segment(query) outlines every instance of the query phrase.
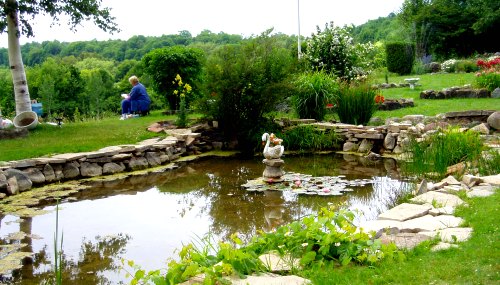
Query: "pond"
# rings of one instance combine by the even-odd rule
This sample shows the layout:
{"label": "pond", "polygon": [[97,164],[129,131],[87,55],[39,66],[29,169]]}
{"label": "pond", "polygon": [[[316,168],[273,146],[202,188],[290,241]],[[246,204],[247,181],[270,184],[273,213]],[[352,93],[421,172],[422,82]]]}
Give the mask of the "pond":
{"label": "pond", "polygon": [[[317,176],[339,176],[348,181],[360,181],[365,178],[371,182],[352,187],[352,191],[340,196],[312,196],[278,191],[250,192],[242,189],[241,185],[262,175],[264,168],[261,158],[246,160],[231,158],[211,158],[186,164],[172,171],[128,178],[111,182],[94,182],[91,188],[61,202],[58,211],[59,234],[63,236],[64,284],[112,284],[127,283],[124,270],[119,270],[121,259],[132,260],[147,270],[167,268],[167,259],[177,257],[175,250],[210,233],[214,240],[225,239],[235,232],[247,240],[259,230],[267,231],[313,213],[329,204],[343,204],[358,211],[356,222],[373,219],[382,211],[393,205],[400,194],[413,190],[414,184],[401,178],[395,161],[390,159],[371,161],[364,158],[347,155],[330,154],[326,155],[285,157],[284,170]],[[11,275],[3,276],[15,284],[39,284],[50,277],[53,264],[56,215],[55,204],[42,207],[50,213],[21,220],[11,215],[3,216],[0,225],[0,243],[5,244],[7,235],[22,231],[29,234],[20,241],[26,244],[26,249],[35,253],[33,259]]]}

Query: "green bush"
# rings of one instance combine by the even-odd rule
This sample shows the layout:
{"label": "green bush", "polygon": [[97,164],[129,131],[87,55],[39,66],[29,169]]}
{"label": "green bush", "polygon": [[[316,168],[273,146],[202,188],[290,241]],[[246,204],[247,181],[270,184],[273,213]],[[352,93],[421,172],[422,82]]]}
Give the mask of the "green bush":
{"label": "green bush", "polygon": [[415,47],[413,44],[400,42],[395,42],[391,43],[386,43],[386,60],[387,68],[389,72],[393,72],[402,75],[410,74],[412,70],[413,64],[415,60]]}
{"label": "green bush", "polygon": [[479,70],[478,66],[477,66],[475,61],[469,60],[458,60],[456,63],[455,73],[456,72],[463,72],[468,73],[475,72]]}
{"label": "green bush", "polygon": [[293,97],[293,101],[294,107],[300,119],[301,118],[311,118],[321,121],[325,118],[327,104],[335,102],[335,95],[338,90],[338,84],[335,77],[324,72],[319,72],[305,73],[300,75],[294,82],[295,88],[295,94]]}
{"label": "green bush", "polygon": [[491,93],[495,89],[500,87],[500,73],[482,73],[476,77],[476,85],[479,87],[488,89]]}
{"label": "green bush", "polygon": [[355,86],[343,85],[340,89],[338,96],[336,107],[336,111],[342,124],[343,123],[359,125],[358,124],[366,125],[369,121],[376,109],[375,97],[377,92],[376,90],[366,85]]}
{"label": "green bush", "polygon": [[276,88],[276,86],[285,87],[282,82],[287,81],[287,76],[293,73],[296,62],[286,48],[280,46],[276,37],[270,35],[272,29],[257,37],[246,40],[237,45],[225,45],[214,51],[207,61],[206,70],[206,88],[210,103],[214,108],[211,112],[215,119],[219,121],[219,126],[228,140],[237,141],[240,150],[251,154],[256,144],[254,134],[258,134],[267,122],[266,118],[275,108],[277,102],[283,100],[283,94],[289,92],[283,88]]}

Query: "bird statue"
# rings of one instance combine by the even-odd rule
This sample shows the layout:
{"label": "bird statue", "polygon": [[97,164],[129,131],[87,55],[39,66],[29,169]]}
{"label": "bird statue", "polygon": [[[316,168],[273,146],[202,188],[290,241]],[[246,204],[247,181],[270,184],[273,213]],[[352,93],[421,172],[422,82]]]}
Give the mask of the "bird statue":
{"label": "bird statue", "polygon": [[265,147],[263,153],[264,157],[267,159],[279,159],[284,152],[284,146],[280,144],[284,140],[277,138],[272,132],[270,136],[267,132],[262,135],[262,141],[265,142]]}

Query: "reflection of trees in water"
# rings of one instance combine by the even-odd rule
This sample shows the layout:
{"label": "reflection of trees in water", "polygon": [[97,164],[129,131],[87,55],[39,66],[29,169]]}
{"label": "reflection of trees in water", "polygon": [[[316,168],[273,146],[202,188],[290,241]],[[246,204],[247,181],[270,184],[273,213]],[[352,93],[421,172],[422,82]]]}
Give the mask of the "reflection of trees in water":
{"label": "reflection of trees in water", "polygon": [[[63,284],[114,284],[100,273],[107,271],[118,271],[118,266],[115,265],[117,260],[124,251],[125,246],[130,238],[128,235],[119,234],[115,236],[97,237],[95,242],[89,241],[83,241],[77,262],[73,260],[64,254],[64,243],[63,246],[63,253],[62,260],[63,270],[62,274],[63,278]],[[53,257],[47,255],[47,245],[42,250],[34,254],[33,263],[27,264],[20,270],[13,272],[13,275],[15,284],[31,285],[32,284],[45,284],[46,281],[53,280],[54,273],[51,264]]]}

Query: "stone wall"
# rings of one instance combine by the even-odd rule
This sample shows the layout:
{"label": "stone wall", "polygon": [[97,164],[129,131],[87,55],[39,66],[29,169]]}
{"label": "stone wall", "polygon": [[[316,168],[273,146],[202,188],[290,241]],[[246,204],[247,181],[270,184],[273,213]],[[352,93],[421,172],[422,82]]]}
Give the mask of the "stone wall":
{"label": "stone wall", "polygon": [[493,118],[498,121],[500,116],[500,112],[490,111],[467,111],[465,112],[451,112],[435,117],[428,117],[421,115],[408,115],[397,121],[389,119],[384,126],[360,126],[338,123],[328,123],[320,122],[311,124],[319,128],[333,131],[340,135],[344,142],[342,151],[347,152],[351,152],[367,154],[371,152],[378,155],[383,155],[392,154],[399,155],[404,153],[410,142],[411,138],[423,139],[428,136],[434,133],[439,129],[444,129],[452,125],[457,125],[465,129],[469,128],[487,137],[495,133],[497,134],[490,137],[494,140],[499,141],[500,126],[493,122]]}
{"label": "stone wall", "polygon": [[420,99],[439,99],[462,98],[491,98],[491,93],[486,89],[473,89],[469,86],[465,86],[463,87],[456,87],[446,88],[440,91],[428,90],[422,91],[420,94]]}
{"label": "stone wall", "polygon": [[34,187],[61,181],[78,179],[138,170],[165,164],[175,160],[181,156],[198,153],[212,148],[202,137],[201,133],[194,132],[190,129],[167,130],[168,137],[149,139],[133,145],[124,145],[112,146],[91,152],[71,153],[61,154],[45,157],[12,161],[0,166],[0,198],[10,195],[14,195],[20,192],[27,191]]}

